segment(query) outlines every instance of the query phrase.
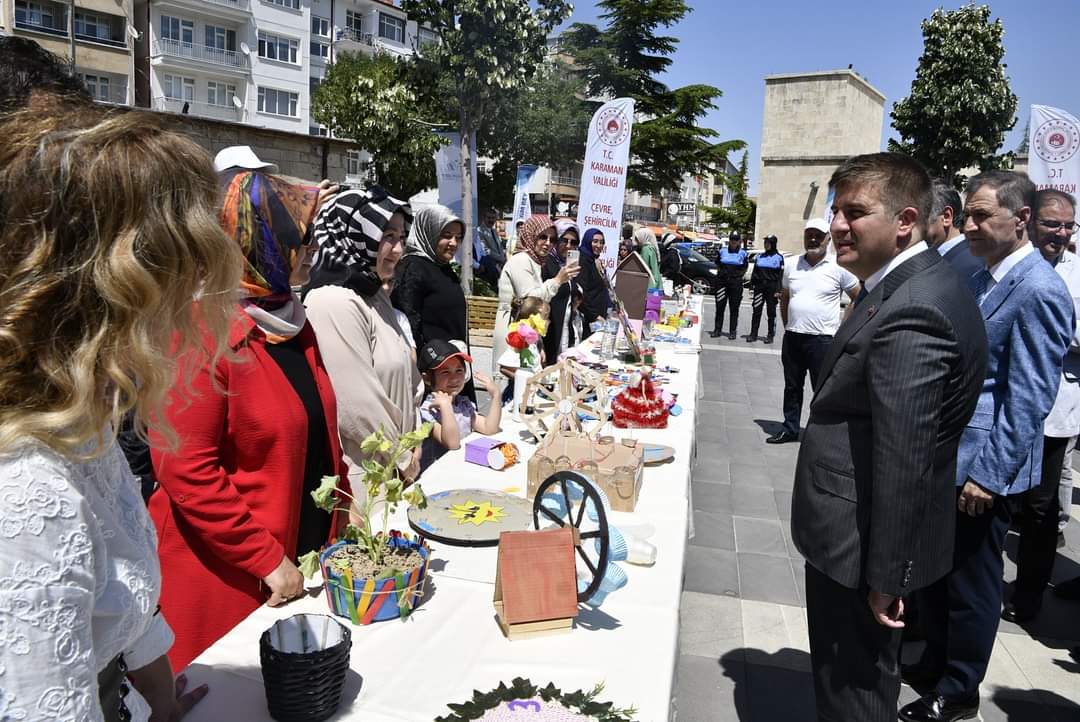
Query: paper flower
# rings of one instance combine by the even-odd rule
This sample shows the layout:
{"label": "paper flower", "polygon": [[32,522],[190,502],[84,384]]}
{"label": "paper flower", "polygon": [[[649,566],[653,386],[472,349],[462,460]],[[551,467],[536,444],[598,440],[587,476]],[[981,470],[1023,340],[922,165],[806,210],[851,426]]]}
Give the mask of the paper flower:
{"label": "paper flower", "polygon": [[547,328],[547,321],[538,314],[533,314],[527,319],[527,323],[541,335],[545,335]]}
{"label": "paper flower", "polygon": [[506,340],[508,345],[519,353],[527,348],[528,344],[518,331],[515,330],[508,333]]}
{"label": "paper flower", "polygon": [[518,326],[518,333],[525,342],[529,344],[534,344],[538,342],[541,337],[537,330],[527,323],[522,321]]}

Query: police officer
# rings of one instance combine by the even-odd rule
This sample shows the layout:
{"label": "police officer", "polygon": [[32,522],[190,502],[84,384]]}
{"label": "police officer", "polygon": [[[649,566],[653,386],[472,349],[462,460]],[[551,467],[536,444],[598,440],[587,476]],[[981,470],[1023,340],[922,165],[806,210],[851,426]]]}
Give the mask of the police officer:
{"label": "police officer", "polygon": [[715,320],[714,329],[709,336],[714,338],[724,335],[722,331],[725,303],[729,312],[729,328],[728,339],[735,340],[738,321],[738,312],[743,290],[743,278],[748,265],[748,254],[742,247],[740,234],[736,231],[731,231],[726,248],[721,249],[717,259],[718,265],[718,272],[715,290]]}
{"label": "police officer", "polygon": [[763,238],[764,251],[756,259],[750,282],[752,293],[752,319],[751,332],[746,338],[747,343],[757,341],[763,306],[767,306],[768,333],[764,340],[765,344],[771,344],[774,340],[776,320],[776,308],[782,283],[783,271],[783,255],[777,251],[777,238],[774,234]]}

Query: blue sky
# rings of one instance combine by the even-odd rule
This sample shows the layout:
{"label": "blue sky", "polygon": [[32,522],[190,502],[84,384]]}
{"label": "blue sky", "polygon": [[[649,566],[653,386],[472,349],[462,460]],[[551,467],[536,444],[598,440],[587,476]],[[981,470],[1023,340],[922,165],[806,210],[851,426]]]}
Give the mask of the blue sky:
{"label": "blue sky", "polygon": [[[666,31],[681,40],[664,82],[673,87],[697,83],[712,84],[724,92],[704,124],[718,131],[723,139],[738,138],[748,142],[752,193],[756,193],[764,94],[764,75],[844,68],[850,65],[886,96],[884,140],[894,135],[888,114],[894,102],[908,95],[922,48],[920,23],[937,7],[956,8],[963,2],[927,2],[923,0],[829,0],[823,4],[799,0],[687,0],[693,11],[679,24]],[[1080,8],[1079,0],[998,0],[989,2],[994,17],[1001,18],[1005,28],[1006,65],[1012,89],[1019,99],[1017,124],[1007,136],[1003,147],[1010,150],[1019,145],[1031,103],[1053,105],[1080,115]],[[598,22],[595,2],[576,2],[571,22]]]}

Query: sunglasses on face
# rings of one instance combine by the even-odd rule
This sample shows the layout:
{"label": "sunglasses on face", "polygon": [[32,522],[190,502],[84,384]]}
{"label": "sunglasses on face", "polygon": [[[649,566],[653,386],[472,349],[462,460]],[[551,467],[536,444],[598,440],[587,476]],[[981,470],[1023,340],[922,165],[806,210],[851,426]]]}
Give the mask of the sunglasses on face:
{"label": "sunglasses on face", "polygon": [[1063,228],[1066,232],[1073,233],[1080,229],[1080,225],[1076,222],[1064,222],[1053,220],[1049,220],[1039,219],[1037,222],[1040,227],[1052,232],[1056,232]]}

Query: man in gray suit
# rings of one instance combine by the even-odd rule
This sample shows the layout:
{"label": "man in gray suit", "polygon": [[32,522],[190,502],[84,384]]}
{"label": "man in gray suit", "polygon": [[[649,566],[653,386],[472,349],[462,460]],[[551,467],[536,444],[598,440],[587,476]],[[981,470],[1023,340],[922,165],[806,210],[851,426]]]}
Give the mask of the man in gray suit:
{"label": "man in gray suit", "polygon": [[863,281],[864,292],[837,333],[822,365],[797,464],[791,524],[794,542],[806,560],[806,593],[811,653],[819,720],[862,722],[895,722],[900,681],[898,658],[905,596],[949,572],[955,521],[954,481],[959,438],[976,404],[986,364],[986,336],[974,298],[954,269],[923,241],[933,198],[930,178],[919,163],[901,154],[880,153],[850,158],[831,177],[835,192],[831,229],[839,263]]}
{"label": "man in gray suit", "polygon": [[1029,242],[1028,229],[1035,201],[1035,186],[1025,174],[990,170],[973,177],[967,186],[964,229],[973,253],[984,260],[987,267],[968,279],[986,327],[988,354],[986,374],[975,411],[963,432],[956,467],[956,535],[951,572],[920,595],[919,610],[927,646],[920,663],[903,671],[909,684],[933,686],[930,693],[901,709],[900,718],[908,722],[951,722],[977,716],[979,705],[979,685],[985,676],[998,625],[1002,599],[1002,547],[1010,519],[1007,498],[1039,485],[1043,447],[1043,422],[1052,407],[1060,384],[1063,358],[1073,335],[1073,303],[1065,283]]}
{"label": "man in gray suit", "polygon": [[949,184],[937,179],[934,183],[934,205],[928,227],[927,243],[932,248],[938,251],[941,256],[952,264],[954,268],[965,280],[975,273],[985,268],[984,262],[971,254],[968,239],[961,233],[962,219],[962,203],[959,193]]}

